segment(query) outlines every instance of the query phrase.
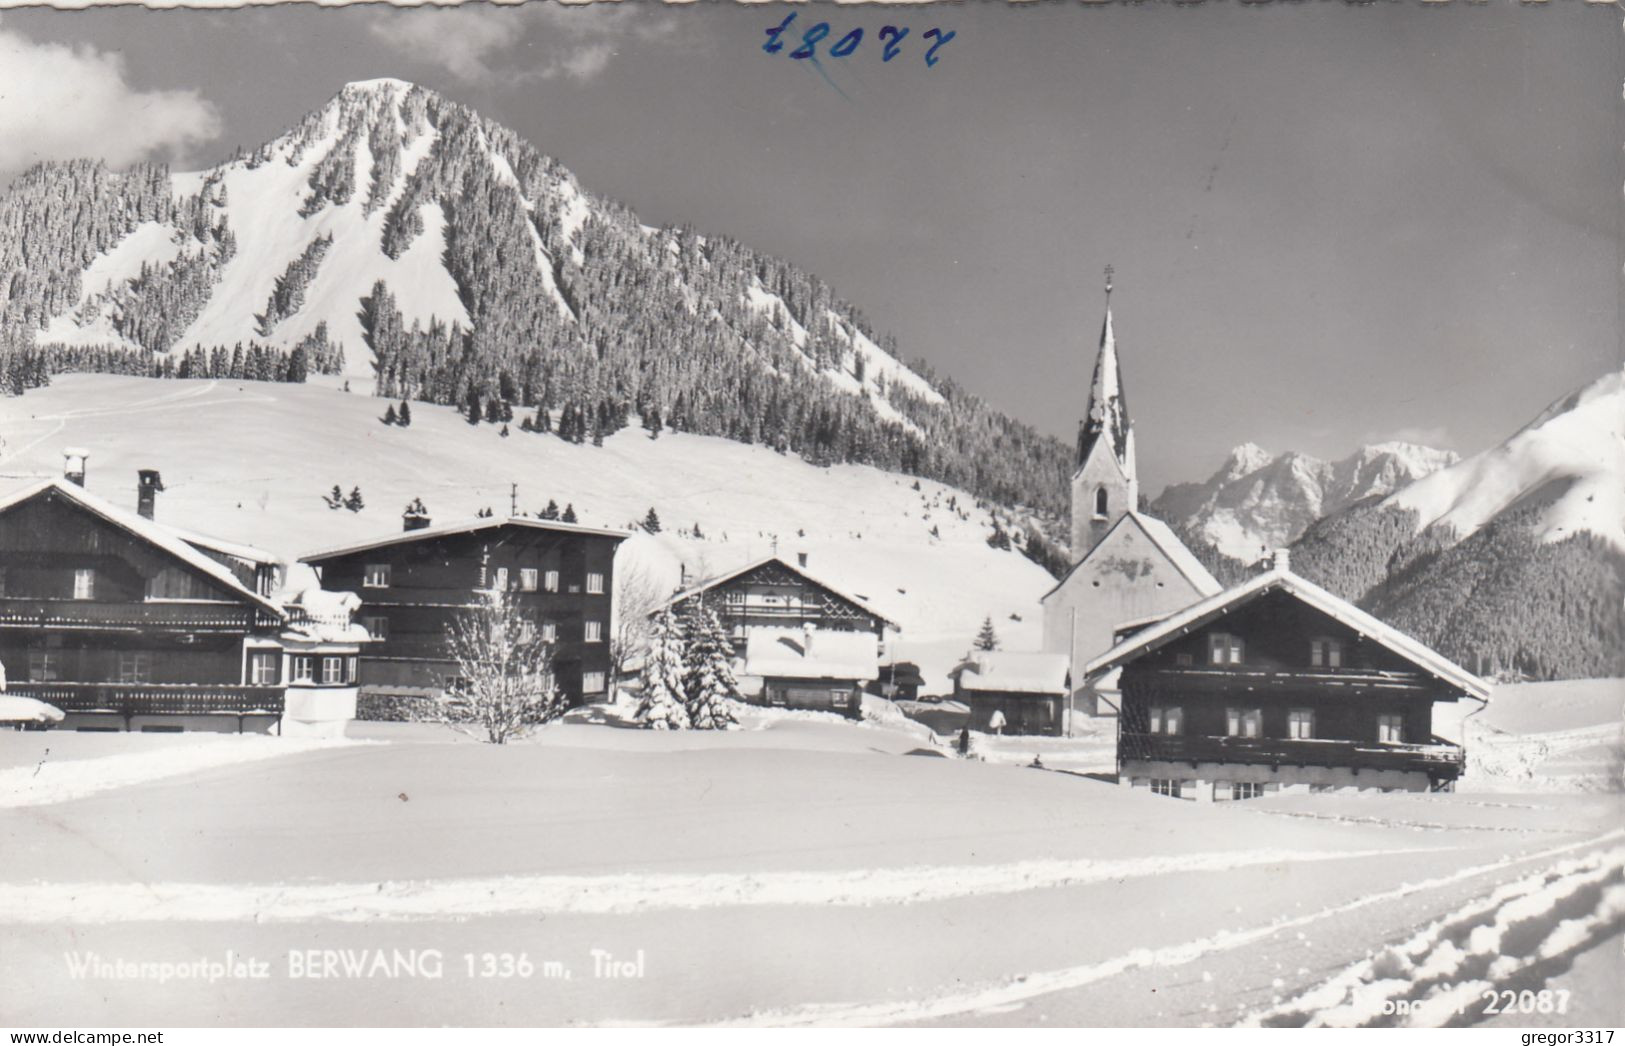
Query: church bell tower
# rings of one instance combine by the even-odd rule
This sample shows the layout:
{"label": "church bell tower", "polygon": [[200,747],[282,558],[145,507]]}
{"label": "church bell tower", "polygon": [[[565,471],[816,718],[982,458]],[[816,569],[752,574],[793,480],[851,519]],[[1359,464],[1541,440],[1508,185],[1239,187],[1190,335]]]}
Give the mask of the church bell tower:
{"label": "church bell tower", "polygon": [[1071,560],[1079,563],[1125,514],[1137,508],[1138,488],[1132,425],[1122,388],[1111,307],[1113,269],[1109,264],[1105,271],[1106,310],[1092,382],[1087,414],[1080,424],[1072,488]]}

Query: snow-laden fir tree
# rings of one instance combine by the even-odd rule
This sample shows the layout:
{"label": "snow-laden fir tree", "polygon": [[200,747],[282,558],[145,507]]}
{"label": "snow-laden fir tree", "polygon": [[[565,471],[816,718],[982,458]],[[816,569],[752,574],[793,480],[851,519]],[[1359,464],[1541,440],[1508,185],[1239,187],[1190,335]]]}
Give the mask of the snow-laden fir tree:
{"label": "snow-laden fir tree", "polygon": [[684,641],[679,625],[668,608],[657,616],[651,630],[649,650],[645,662],[642,696],[635,713],[636,720],[647,729],[686,729],[690,724],[684,701],[685,670]]}
{"label": "snow-laden fir tree", "polygon": [[999,647],[999,642],[990,616],[986,616],[975,641],[975,648],[980,651],[996,651]]}
{"label": "snow-laden fir tree", "polygon": [[741,699],[731,666],[732,646],[715,612],[700,599],[694,599],[685,614],[684,628],[687,638],[684,687],[686,711],[693,729],[725,729],[737,723],[730,704]]}

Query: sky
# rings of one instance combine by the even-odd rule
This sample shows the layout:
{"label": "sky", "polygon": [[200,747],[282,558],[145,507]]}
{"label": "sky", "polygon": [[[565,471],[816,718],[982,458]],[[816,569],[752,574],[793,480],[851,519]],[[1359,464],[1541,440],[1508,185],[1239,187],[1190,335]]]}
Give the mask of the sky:
{"label": "sky", "polygon": [[[1238,442],[1337,458],[1365,443],[1401,438],[1470,453],[1501,441],[1554,400],[1621,364],[1621,26],[1612,5],[1560,0],[1538,9],[1498,0],[1480,6],[1337,2],[1090,5],[1047,1],[894,7],[699,3],[673,8],[630,2],[569,9],[546,3],[439,10],[277,8],[219,11],[5,12],[0,23],[0,181],[37,159],[87,155],[203,168],[279,134],[350,81],[390,75],[420,83],[509,126],[575,172],[588,190],[626,203],[647,223],[725,234],[815,272],[914,356],[1013,415],[1070,442],[1083,413],[1103,305],[1102,268],[1115,266],[1114,322],[1146,490],[1208,475]],[[830,23],[817,63],[790,58],[805,27]],[[887,23],[910,30],[888,63],[877,33]],[[795,13],[783,50],[765,53],[766,30]],[[827,54],[854,27],[865,35],[849,57]],[[954,33],[925,64],[929,29]]]}

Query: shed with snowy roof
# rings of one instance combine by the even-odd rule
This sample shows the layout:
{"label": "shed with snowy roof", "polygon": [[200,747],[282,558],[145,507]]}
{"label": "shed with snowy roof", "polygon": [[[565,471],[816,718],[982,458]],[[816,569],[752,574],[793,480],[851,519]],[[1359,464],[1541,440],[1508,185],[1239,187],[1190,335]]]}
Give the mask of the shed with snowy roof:
{"label": "shed with snowy roof", "polygon": [[855,717],[861,710],[861,690],[879,674],[879,640],[873,633],[804,627],[795,629],[753,628],[748,632],[740,682],[742,690],[750,701],[772,707],[833,711]]}
{"label": "shed with snowy roof", "polygon": [[1070,677],[1069,661],[1064,654],[1016,651],[975,651],[951,671],[956,697],[969,707],[969,728],[981,731],[995,730],[1007,734],[1059,735],[1063,728],[1063,713]]}

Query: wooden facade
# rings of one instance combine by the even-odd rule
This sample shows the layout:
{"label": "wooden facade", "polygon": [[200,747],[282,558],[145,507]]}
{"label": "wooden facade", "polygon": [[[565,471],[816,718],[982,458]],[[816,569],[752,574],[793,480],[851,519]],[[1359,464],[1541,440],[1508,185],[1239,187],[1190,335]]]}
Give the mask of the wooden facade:
{"label": "wooden facade", "polygon": [[1280,569],[1273,571],[1138,633],[1089,666],[1091,674],[1121,666],[1118,762],[1122,782],[1185,798],[1249,798],[1285,787],[1448,790],[1463,770],[1462,747],[1434,733],[1434,704],[1487,696],[1487,687],[1474,677],[1341,600]]}
{"label": "wooden facade", "polygon": [[863,603],[859,598],[847,595],[778,557],[772,557],[702,583],[678,593],[664,605],[680,615],[694,600],[701,599],[716,612],[739,652],[743,652],[748,633],[754,629],[797,629],[809,626],[824,630],[871,632],[883,641],[886,629],[898,627]]}
{"label": "wooden facade", "polygon": [[285,695],[280,664],[255,666],[254,648],[268,644],[273,651],[285,614],[255,590],[262,582],[262,567],[241,556],[207,555],[196,545],[61,481],[31,487],[0,502],[0,664],[4,664],[7,693],[38,698],[64,710],[80,728],[173,729],[176,723],[147,721],[147,717],[219,717],[218,725],[267,727],[281,715]]}
{"label": "wooden facade", "polygon": [[457,526],[416,529],[377,542],[302,557],[318,570],[325,590],[354,592],[362,600],[361,622],[375,639],[361,655],[361,686],[382,691],[438,690],[450,682],[455,672],[447,649],[447,629],[456,617],[476,605],[477,592],[501,586],[530,614],[543,638],[552,637],[555,681],[573,705],[605,696],[609,686],[611,619],[614,555],[623,533],[526,519],[492,519]]}

